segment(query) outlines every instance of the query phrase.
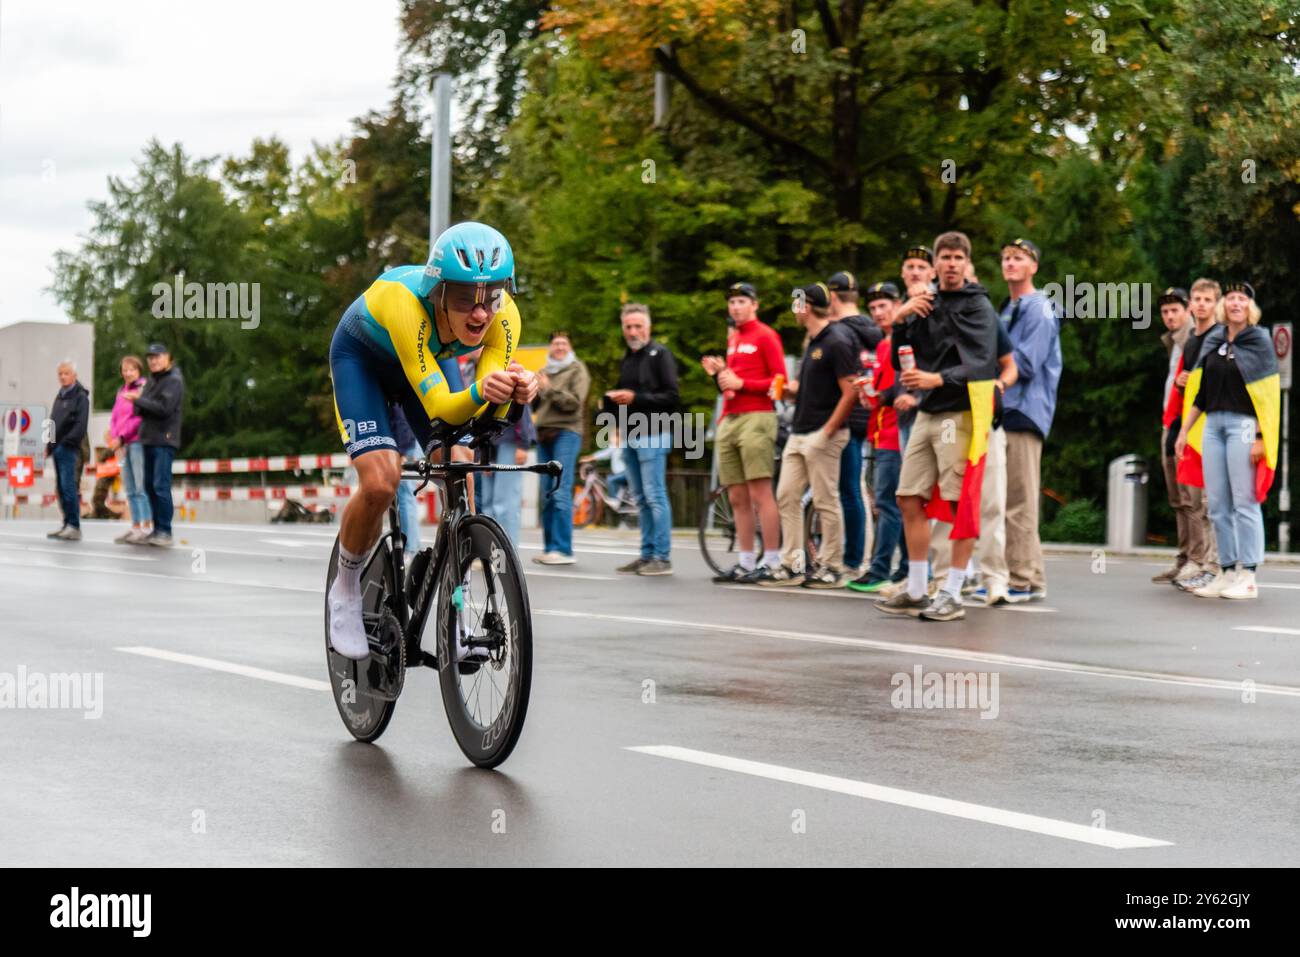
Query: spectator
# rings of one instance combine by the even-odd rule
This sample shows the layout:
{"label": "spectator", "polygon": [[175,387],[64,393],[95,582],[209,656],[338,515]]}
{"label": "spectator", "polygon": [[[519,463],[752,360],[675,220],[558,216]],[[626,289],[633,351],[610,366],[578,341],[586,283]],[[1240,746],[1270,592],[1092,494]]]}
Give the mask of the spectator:
{"label": "spectator", "polygon": [[[965,618],[960,596],[967,566],[978,531],[982,470],[996,374],[996,315],[982,286],[965,282],[965,268],[972,255],[968,238],[958,231],[939,235],[935,245],[939,278],[939,293],[922,292],[908,300],[908,319],[901,327],[895,322],[893,365],[904,388],[924,391],[911,438],[904,454],[898,493],[910,556],[907,589],[876,605],[886,613],[915,615],[925,620],[946,621]],[[946,583],[933,600],[927,596],[930,537],[927,511],[953,514],[955,505],[952,560]],[[913,350],[914,368],[902,370],[902,350],[906,345]],[[916,400],[900,395],[895,408],[907,408]]]}
{"label": "spectator", "polygon": [[627,422],[627,434],[621,434],[630,487],[638,503],[641,538],[640,555],[636,560],[618,568],[619,572],[650,576],[670,575],[672,515],[666,484],[666,467],[672,444],[671,432],[663,430],[680,406],[675,355],[665,346],[651,339],[651,313],[645,304],[628,303],[621,310],[622,332],[627,345],[615,390],[606,392],[602,410],[611,415],[624,412],[618,428],[621,433]]}
{"label": "spectator", "polygon": [[47,444],[46,455],[53,455],[56,477],[56,483],[63,520],[60,529],[48,534],[47,538],[68,541],[80,541],[82,537],[80,526],[80,487],[81,473],[78,464],[79,450],[86,437],[89,422],[90,410],[88,390],[79,382],[75,364],[70,358],[58,364],[57,371],[60,388],[52,405],[53,441]]}
{"label": "spectator", "polygon": [[154,526],[152,533],[138,540],[137,544],[167,547],[173,546],[172,529],[173,505],[171,487],[172,463],[181,442],[181,428],[183,412],[184,384],[180,370],[173,366],[169,350],[162,343],[152,343],[146,352],[151,377],[138,397],[126,394],[141,417],[140,440],[144,448],[144,475]]}
{"label": "spectator", "polygon": [[1188,295],[1184,289],[1169,287],[1156,299],[1165,331],[1161,336],[1161,343],[1165,347],[1167,372],[1161,397],[1162,428],[1160,442],[1160,454],[1168,501],[1175,517],[1178,551],[1172,565],[1151,578],[1154,583],[1167,584],[1181,577],[1188,570],[1190,537],[1193,506],[1189,487],[1177,482],[1177,463],[1172,447],[1180,430],[1174,423],[1179,420],[1182,392],[1177,383],[1182,364],[1183,349],[1191,328],[1188,321]]}
{"label": "spectator", "polygon": [[877,282],[866,289],[865,298],[868,310],[882,332],[883,338],[877,347],[873,396],[868,397],[869,414],[868,435],[875,463],[874,493],[879,515],[873,552],[869,567],[861,577],[847,583],[848,589],[869,593],[878,592],[890,582],[893,556],[900,543],[902,522],[896,496],[901,461],[900,442],[897,413],[886,396],[892,395],[896,379],[892,363],[892,329],[901,298],[897,286],[891,282]]}
{"label": "spectator", "polygon": [[1188,379],[1186,394],[1189,406],[1175,447],[1180,480],[1204,486],[1215,533],[1221,571],[1213,581],[1192,593],[1204,598],[1253,599],[1257,597],[1256,569],[1264,558],[1264,527],[1261,505],[1272,483],[1277,461],[1280,408],[1280,390],[1276,357],[1270,335],[1258,326],[1261,314],[1249,282],[1226,283],[1225,294],[1214,310],[1217,326],[1205,337],[1196,369]]}
{"label": "spectator", "polygon": [[[1183,591],[1193,591],[1212,582],[1219,572],[1214,531],[1207,512],[1204,489],[1178,481],[1173,446],[1180,431],[1184,393],[1191,372],[1197,364],[1204,339],[1215,326],[1214,311],[1221,295],[1219,283],[1202,277],[1191,286],[1190,310],[1194,324],[1184,343],[1181,362],[1165,417],[1165,429],[1161,448],[1162,465],[1166,459],[1175,463],[1173,479],[1191,504],[1187,533],[1187,562],[1183,573],[1173,579],[1174,586]],[[1185,539],[1179,534],[1179,546],[1181,551]],[[1165,470],[1166,482],[1170,481],[1170,470]]]}
{"label": "spectator", "polygon": [[107,497],[119,475],[121,470],[112,450],[103,446],[97,454],[96,479],[92,495],[91,518],[117,520],[122,516],[107,505]]}
{"label": "spectator", "polygon": [[[775,377],[785,375],[784,353],[779,335],[757,317],[758,297],[753,284],[737,282],[728,289],[728,314],[735,328],[729,332],[725,359],[705,355],[700,363],[722,391],[724,400],[716,437],[720,483],[726,487],[735,522],[739,563],[714,578],[714,582],[756,583],[769,579],[779,563],[780,519],[772,486],[776,455],[777,419],[770,391]],[[757,512],[765,548],[760,562],[755,550],[755,516]]]}
{"label": "spectator", "polygon": [[[990,427],[981,494],[980,525],[974,556],[966,566],[967,583],[963,593],[969,592],[989,606],[1010,603],[1008,592],[1009,572],[1006,557],[1006,434],[1003,428],[1004,394],[1017,380],[1018,376],[1009,335],[1001,322],[996,325],[998,377],[995,381],[994,412]],[[951,523],[940,521],[931,529],[934,548],[932,594],[937,591],[940,577],[945,576],[951,564]]]}
{"label": "spectator", "polygon": [[[855,340],[845,327],[831,321],[830,292],[823,283],[816,283],[795,292],[795,313],[808,335],[798,379],[790,384],[797,400],[790,435],[784,448],[777,494],[782,526],[782,564],[762,586],[776,587],[800,585],[811,588],[838,588],[843,584],[841,563],[843,554],[842,517],[839,495],[840,457],[849,440],[847,421],[850,409],[858,399],[854,382],[860,367]],[[804,538],[803,495],[810,485],[822,532],[820,549],[813,569],[804,570]]]}
{"label": "spectator", "polygon": [[[519,545],[522,501],[523,472],[489,472],[479,474],[482,487],[479,498],[480,510],[498,522],[512,542]],[[536,432],[529,409],[525,407],[520,418],[499,435],[492,446],[492,461],[499,465],[526,465],[529,451],[536,443]]]}
{"label": "spectator", "polygon": [[[866,524],[866,506],[862,492],[863,446],[870,417],[868,408],[855,400],[848,418],[849,438],[840,460],[839,494],[843,516],[845,539],[843,561],[845,568],[856,574],[864,560]],[[831,276],[826,283],[831,299],[831,319],[849,332],[858,352],[860,374],[875,360],[877,348],[883,337],[879,328],[870,318],[859,314],[859,290],[857,281],[852,273],[841,271]]]}
{"label": "spectator", "polygon": [[1002,247],[1002,267],[1011,298],[1001,310],[1012,345],[1017,379],[1005,391],[1002,423],[1006,434],[1006,556],[1010,579],[1007,599],[1012,602],[1039,601],[1046,599],[1045,569],[1039,532],[1039,510],[1042,449],[1052,423],[1063,364],[1059,338],[1059,324],[1051,300],[1032,285],[1041,260],[1039,247],[1027,239],[1016,239]]}
{"label": "spectator", "polygon": [[116,451],[123,486],[133,526],[124,534],[114,539],[117,544],[136,544],[152,532],[152,515],[144,478],[144,450],[140,440],[141,418],[128,395],[140,396],[146,384],[143,362],[136,356],[128,355],[121,360],[120,368],[123,384],[118,391],[112,411],[107,439],[109,448]]}
{"label": "spectator", "polygon": [[584,363],[576,357],[568,332],[556,331],[550,337],[548,359],[539,376],[540,389],[533,405],[539,459],[560,461],[563,470],[558,483],[543,501],[541,516],[544,544],[544,553],[532,560],[540,564],[566,565],[575,563],[572,542],[573,489],[576,478],[576,463],[582,440],[583,422],[590,382],[589,373]]}

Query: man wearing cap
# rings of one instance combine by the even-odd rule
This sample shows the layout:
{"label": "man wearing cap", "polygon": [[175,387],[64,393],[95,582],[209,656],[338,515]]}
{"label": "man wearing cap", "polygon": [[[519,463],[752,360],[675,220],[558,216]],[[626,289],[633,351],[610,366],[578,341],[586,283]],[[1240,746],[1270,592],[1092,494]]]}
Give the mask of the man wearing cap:
{"label": "man wearing cap", "polygon": [[171,523],[173,514],[171,483],[172,463],[180,444],[184,384],[180,370],[172,365],[171,356],[166,346],[160,343],[152,343],[146,353],[151,376],[139,396],[128,395],[141,418],[140,439],[145,455],[144,483],[153,515],[154,529],[149,535],[139,540],[136,544],[169,547],[173,544]]}
{"label": "man wearing cap", "polygon": [[[1184,368],[1183,350],[1191,332],[1188,313],[1189,297],[1183,288],[1168,287],[1156,299],[1165,331],[1160,337],[1167,354],[1167,371],[1161,398],[1162,427],[1160,442],[1160,453],[1168,500],[1175,517],[1178,551],[1172,566],[1152,577],[1154,583],[1165,584],[1200,573],[1200,563],[1204,558],[1204,543],[1193,529],[1198,523],[1191,489],[1177,480],[1177,460],[1172,450],[1181,424],[1183,393],[1178,381]],[[1194,559],[1190,553],[1195,537],[1197,554]]]}
{"label": "man wearing cap", "polygon": [[[1177,409],[1166,411],[1168,441],[1162,443],[1162,456],[1173,457],[1173,447],[1181,427],[1185,390],[1191,373],[1198,363],[1203,343],[1215,325],[1214,313],[1222,294],[1219,282],[1206,278],[1199,278],[1191,285],[1189,307],[1192,323],[1183,347],[1180,371],[1176,377]],[[1209,517],[1204,489],[1184,483],[1180,483],[1191,501],[1193,516],[1190,523],[1187,547],[1188,561],[1182,573],[1173,580],[1174,587],[1190,593],[1211,583],[1220,573],[1214,529]]]}
{"label": "man wearing cap", "polygon": [[[962,232],[941,233],[935,244],[940,289],[924,307],[893,328],[893,365],[903,386],[923,393],[913,433],[903,457],[898,493],[910,556],[907,588],[875,606],[884,612],[936,621],[958,620],[966,617],[961,598],[966,566],[979,533],[979,496],[996,373],[996,314],[983,287],[965,281],[965,268],[971,257],[970,241]],[[930,530],[929,515],[954,520],[952,563],[947,580],[932,602],[928,595]],[[896,399],[898,409],[917,402],[909,394]],[[904,370],[903,346],[911,347],[913,362]]]}
{"label": "man wearing cap", "polygon": [[[782,532],[781,567],[759,584],[770,587],[801,585],[810,588],[839,588],[842,584],[842,518],[838,492],[841,453],[848,441],[847,417],[856,397],[854,382],[859,367],[856,346],[845,328],[831,321],[830,292],[822,282],[795,290],[793,309],[809,336],[800,367],[795,413],[783,455],[777,493]],[[804,530],[802,496],[810,485],[821,526],[822,540],[814,569],[803,570]]]}
{"label": "man wearing cap", "polygon": [[[879,513],[870,565],[863,575],[845,585],[852,590],[871,593],[881,591],[889,582],[894,553],[901,541],[902,519],[896,498],[901,462],[898,416],[890,398],[895,392],[896,376],[892,366],[891,333],[901,298],[898,288],[893,282],[875,282],[864,291],[865,304],[883,337],[876,349],[874,395],[866,398],[869,417],[867,432],[874,456],[874,496]],[[904,545],[903,562],[907,558]]]}
{"label": "man wearing cap", "polygon": [[[863,448],[870,416],[866,407],[859,402],[853,405],[848,419],[849,439],[842,454],[839,490],[845,533],[844,565],[848,569],[859,569],[864,559],[866,524],[866,506],[862,492]],[[859,287],[855,276],[846,270],[831,275],[826,284],[830,292],[832,320],[851,333],[858,347],[859,374],[863,374],[876,355],[877,348],[883,337],[877,324],[859,312]]]}
{"label": "man wearing cap", "polygon": [[[725,360],[715,355],[701,357],[701,365],[723,392],[724,400],[716,437],[720,483],[726,487],[735,522],[739,563],[712,580],[721,583],[730,582],[757,583],[770,578],[780,563],[780,518],[772,488],[778,425],[770,392],[775,377],[785,375],[784,352],[779,335],[757,317],[758,297],[754,285],[740,281],[727,289],[728,314],[734,328],[729,332]],[[760,562],[755,550],[755,512],[761,525],[765,548]]]}
{"label": "man wearing cap", "polygon": [[1013,351],[1016,379],[1003,393],[1002,427],[1006,435],[1006,562],[1009,573],[1009,602],[1040,601],[1046,598],[1045,569],[1039,532],[1039,510],[1042,448],[1052,424],[1063,365],[1058,321],[1052,301],[1032,284],[1042,259],[1039,248],[1029,239],[1017,238],[1002,247],[1002,269],[1010,297],[1001,310]]}

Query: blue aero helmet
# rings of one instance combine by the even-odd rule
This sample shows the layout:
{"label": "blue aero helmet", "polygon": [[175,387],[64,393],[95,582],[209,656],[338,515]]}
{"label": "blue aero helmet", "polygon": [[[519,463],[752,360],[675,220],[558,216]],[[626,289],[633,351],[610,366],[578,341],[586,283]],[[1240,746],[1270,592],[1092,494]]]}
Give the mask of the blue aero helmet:
{"label": "blue aero helmet", "polygon": [[482,223],[470,221],[456,224],[443,231],[434,242],[430,257],[418,286],[418,294],[426,298],[438,283],[444,281],[466,283],[492,283],[507,281],[513,286],[514,268],[513,252],[508,241],[497,229]]}

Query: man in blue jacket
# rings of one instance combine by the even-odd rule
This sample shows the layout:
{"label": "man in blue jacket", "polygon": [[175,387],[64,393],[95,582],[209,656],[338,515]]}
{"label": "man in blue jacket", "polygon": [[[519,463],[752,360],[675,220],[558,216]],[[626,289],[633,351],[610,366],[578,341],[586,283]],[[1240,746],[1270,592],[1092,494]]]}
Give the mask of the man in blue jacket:
{"label": "man in blue jacket", "polygon": [[1058,321],[1052,301],[1032,284],[1040,263],[1040,249],[1028,239],[1016,239],[1002,248],[1002,270],[1011,296],[1000,312],[1012,344],[1018,375],[1016,383],[1005,391],[1003,421],[1007,442],[1006,556],[1009,573],[1009,600],[1015,602],[1046,599],[1046,585],[1042,549],[1038,531],[1042,449],[1053,419],[1062,364]]}

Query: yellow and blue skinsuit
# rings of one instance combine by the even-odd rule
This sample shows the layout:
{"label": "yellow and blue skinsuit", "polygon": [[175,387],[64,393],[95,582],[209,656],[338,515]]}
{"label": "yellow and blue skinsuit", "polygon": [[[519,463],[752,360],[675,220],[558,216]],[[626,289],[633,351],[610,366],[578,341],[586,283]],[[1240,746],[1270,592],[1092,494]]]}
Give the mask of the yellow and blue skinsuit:
{"label": "yellow and blue skinsuit", "polygon": [[422,448],[431,438],[431,420],[462,424],[485,408],[480,382],[489,373],[506,369],[519,339],[521,320],[513,298],[506,292],[500,309],[495,312],[481,342],[482,352],[476,364],[476,381],[464,388],[455,358],[480,348],[454,340],[444,344],[438,337],[431,298],[422,298],[415,292],[425,267],[411,264],[386,271],[347,308],[336,329],[329,352],[337,423],[348,454],[353,458],[375,449],[399,450],[389,414],[389,404],[399,404]]}

